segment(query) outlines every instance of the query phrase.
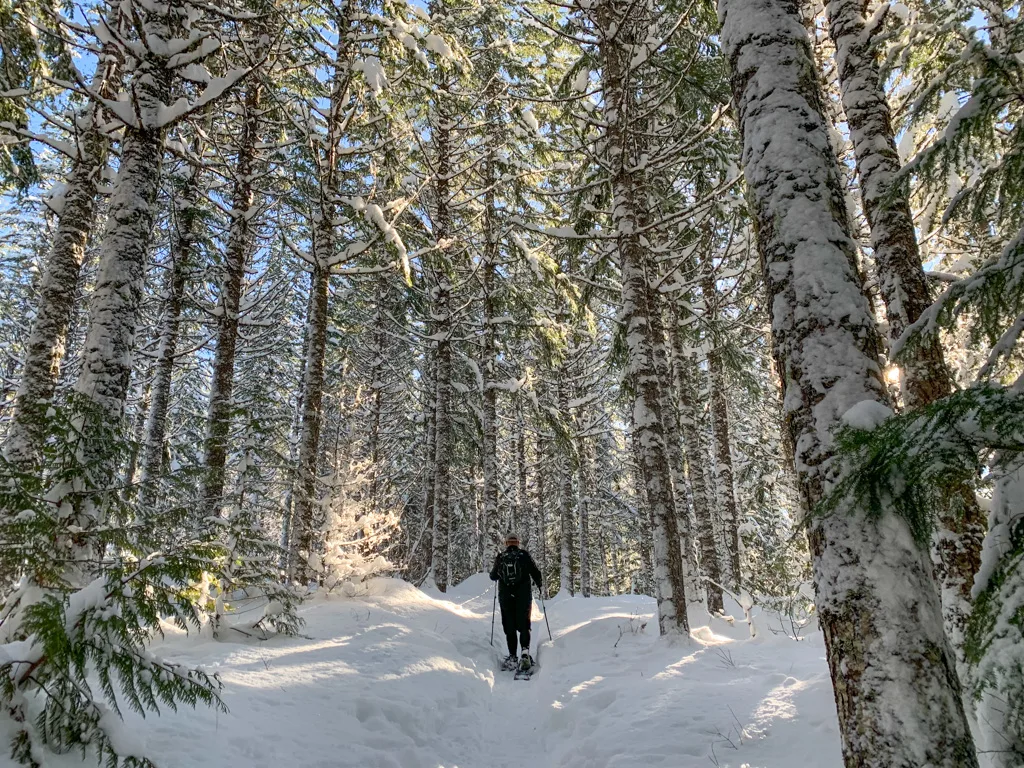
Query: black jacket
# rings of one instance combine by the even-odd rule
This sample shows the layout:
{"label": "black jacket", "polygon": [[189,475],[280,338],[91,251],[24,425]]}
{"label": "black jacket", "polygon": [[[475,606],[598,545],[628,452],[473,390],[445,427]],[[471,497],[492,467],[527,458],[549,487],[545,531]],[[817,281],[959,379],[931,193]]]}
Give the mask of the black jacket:
{"label": "black jacket", "polygon": [[499,582],[499,593],[503,594],[520,592],[520,588],[526,588],[526,593],[529,594],[529,582],[531,578],[539,589],[543,579],[541,573],[530,554],[525,550],[521,550],[514,545],[508,547],[504,552],[497,555],[489,575],[492,581],[498,581],[498,568],[503,555],[510,550],[517,550],[521,552],[522,574],[518,583],[514,585],[509,585]]}

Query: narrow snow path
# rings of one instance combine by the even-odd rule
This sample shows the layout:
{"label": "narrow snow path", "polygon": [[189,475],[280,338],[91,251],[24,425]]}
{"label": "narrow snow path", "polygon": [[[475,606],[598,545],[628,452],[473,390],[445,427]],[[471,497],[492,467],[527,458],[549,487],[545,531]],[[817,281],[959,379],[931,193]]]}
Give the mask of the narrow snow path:
{"label": "narrow snow path", "polygon": [[[820,635],[797,642],[762,628],[759,638],[746,641],[748,626],[720,621],[695,629],[694,640],[669,643],[656,637],[652,599],[634,596],[554,599],[547,604],[555,642],[548,644],[542,616],[535,608],[535,650],[542,639],[539,672],[528,682],[497,670],[498,652],[488,644],[493,591],[482,574],[453,589],[443,600],[395,580],[375,580],[367,597],[322,599],[304,608],[306,637],[243,646],[171,635],[154,650],[165,656],[220,672],[230,713],[184,710],[144,720],[128,713],[123,746],[138,745],[163,768],[560,768],[702,768],[716,764],[722,768],[839,768],[841,761],[836,717]],[[47,768],[84,765],[68,755],[46,760]],[[503,646],[499,623],[495,630],[495,646]],[[694,611],[692,625],[708,624]]]}

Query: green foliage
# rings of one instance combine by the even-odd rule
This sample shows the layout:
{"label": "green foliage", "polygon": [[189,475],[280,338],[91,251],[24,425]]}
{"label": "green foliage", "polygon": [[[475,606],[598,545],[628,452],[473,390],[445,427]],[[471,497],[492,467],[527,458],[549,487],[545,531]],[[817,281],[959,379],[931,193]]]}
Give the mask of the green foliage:
{"label": "green foliage", "polygon": [[230,495],[228,508],[223,516],[208,517],[205,522],[211,531],[211,538],[221,544],[221,553],[209,569],[215,580],[212,609],[202,600],[209,613],[214,636],[219,637],[228,627],[224,619],[235,613],[241,620],[232,622],[229,629],[246,634],[255,634],[262,638],[272,633],[296,636],[304,622],[296,613],[304,593],[284,581],[281,565],[285,554],[261,524],[261,509],[246,498],[248,490],[258,486],[260,475],[256,452],[256,433],[249,431],[237,469],[239,473],[238,488]]}
{"label": "green foliage", "polygon": [[964,321],[968,327],[968,339],[973,345],[986,344],[990,350],[986,361],[979,372],[979,378],[987,378],[998,369],[999,364],[1012,357],[1024,327],[1018,318],[1024,316],[1024,228],[1006,246],[1000,255],[991,258],[971,275],[951,285],[920,319],[894,347],[895,358],[899,361],[905,345],[915,345],[924,335],[936,333],[939,328],[953,329]]}
{"label": "green foliage", "polygon": [[38,766],[44,749],[59,753],[75,749],[109,766],[150,766],[145,756],[120,753],[118,723],[124,705],[141,714],[201,703],[223,709],[217,676],[160,660],[146,648],[166,620],[185,629],[199,625],[192,586],[222,553],[210,539],[194,539],[180,534],[187,509],[181,506],[148,515],[142,522],[103,470],[115,461],[125,443],[86,403],[77,401],[72,409],[53,409],[47,416],[52,437],[46,444],[47,475],[26,473],[0,459],[0,571],[18,581],[0,585],[0,701],[18,726],[10,754],[24,765]]}
{"label": "green foliage", "polygon": [[0,0],[0,91],[10,95],[0,96],[0,188],[9,186],[23,191],[40,180],[31,149],[27,141],[14,134],[14,130],[27,128],[26,96],[40,65],[37,40],[22,3],[10,0]]}
{"label": "green foliage", "polygon": [[[854,508],[867,508],[877,515],[891,509],[906,519],[918,541],[924,544],[929,541],[939,500],[945,489],[977,483],[986,469],[1014,464],[1024,452],[1024,396],[999,387],[979,385],[909,413],[890,418],[873,430],[843,429],[837,434],[837,454],[843,466],[842,476],[814,513],[831,514]],[[995,466],[990,458],[991,451],[999,451]]]}

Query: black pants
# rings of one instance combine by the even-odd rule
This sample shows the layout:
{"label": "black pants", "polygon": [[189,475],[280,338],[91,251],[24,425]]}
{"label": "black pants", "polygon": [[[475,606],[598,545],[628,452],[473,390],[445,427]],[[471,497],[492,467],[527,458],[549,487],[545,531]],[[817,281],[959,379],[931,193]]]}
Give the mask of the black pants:
{"label": "black pants", "polygon": [[502,627],[506,637],[509,654],[513,656],[517,655],[517,631],[519,644],[524,652],[528,653],[530,649],[530,639],[532,600],[532,593],[528,585],[517,588],[515,592],[503,592],[499,594],[499,602],[501,611]]}

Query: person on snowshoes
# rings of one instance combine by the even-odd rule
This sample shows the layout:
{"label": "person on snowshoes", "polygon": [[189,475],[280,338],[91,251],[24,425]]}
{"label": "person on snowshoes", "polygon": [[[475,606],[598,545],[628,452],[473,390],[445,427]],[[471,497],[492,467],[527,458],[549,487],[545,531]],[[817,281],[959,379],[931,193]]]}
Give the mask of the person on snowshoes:
{"label": "person on snowshoes", "polygon": [[[541,572],[528,552],[519,548],[519,536],[510,533],[505,537],[506,550],[498,554],[489,575],[492,581],[498,581],[498,597],[501,613],[502,627],[506,637],[509,654],[502,664],[502,668],[510,670],[518,668],[522,671],[528,670],[534,665],[529,653],[530,641],[532,601],[531,580],[540,590],[542,582]],[[517,647],[521,647],[522,655],[517,659]]]}

